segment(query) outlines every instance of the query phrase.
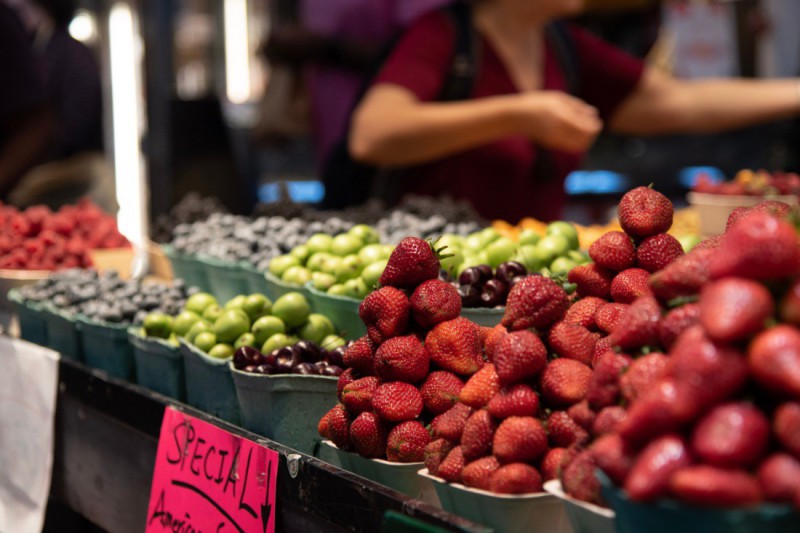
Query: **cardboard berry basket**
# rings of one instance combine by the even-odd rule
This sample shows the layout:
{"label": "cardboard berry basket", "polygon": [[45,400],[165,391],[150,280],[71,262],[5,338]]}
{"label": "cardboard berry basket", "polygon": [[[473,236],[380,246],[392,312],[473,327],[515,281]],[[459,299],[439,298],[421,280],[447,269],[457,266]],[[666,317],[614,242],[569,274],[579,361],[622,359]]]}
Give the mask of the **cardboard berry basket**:
{"label": "cardboard berry basket", "polygon": [[664,499],[651,503],[643,503],[631,501],[622,489],[615,486],[600,470],[595,473],[600,480],[602,495],[616,513],[616,531],[620,533],[632,533],[636,532],[661,533],[673,532],[688,533],[797,533],[800,529],[800,513],[790,505],[764,504],[754,507],[737,509],[715,508],[694,506],[673,500]]}
{"label": "cardboard berry basket", "polygon": [[248,263],[241,263],[240,266],[243,271],[243,274],[248,288],[247,293],[255,293],[267,295],[269,290],[264,273]]}
{"label": "cardboard berry basket", "polygon": [[309,282],[306,286],[311,307],[314,311],[329,317],[338,333],[347,340],[355,340],[366,334],[366,327],[359,315],[359,307],[362,300],[344,296],[331,295],[313,288]]}
{"label": "cardboard berry basket", "polygon": [[169,259],[174,277],[183,279],[187,286],[195,286],[204,291],[209,291],[210,288],[205,269],[202,263],[194,257],[181,254],[177,252],[170,245],[163,245],[162,249],[166,257]]}
{"label": "cardboard berry basket", "polygon": [[318,422],[336,401],[337,377],[310,375],[311,376],[287,374],[279,375],[265,375],[246,372],[235,369],[231,361],[230,368],[236,389],[243,427],[277,442],[312,456],[322,440],[317,431]]}
{"label": "cardboard berry basket", "polygon": [[180,338],[180,350],[184,364],[185,387],[187,403],[212,415],[237,425],[240,420],[240,411],[233,380],[228,364],[230,359],[218,359],[210,356],[188,343],[185,339]]}
{"label": "cardboard berry basket", "polygon": [[505,307],[487,308],[468,308],[462,307],[461,316],[466,318],[482,326],[493,327],[501,322],[505,311]]}
{"label": "cardboard berry basket", "polygon": [[240,265],[235,263],[231,263],[214,258],[204,256],[197,258],[205,270],[210,292],[221,302],[226,302],[238,295],[243,294],[248,294],[250,287],[246,273]]}
{"label": "cardboard berry basket", "polygon": [[452,484],[438,477],[429,474],[427,468],[418,471],[419,476],[432,482],[444,510],[490,527],[497,533],[568,533],[572,531],[562,503],[554,496],[546,492],[516,495],[498,494],[478,489],[469,488],[460,484]]}
{"label": "cardboard berry basket", "polygon": [[270,273],[269,271],[264,274],[267,289],[266,296],[273,301],[290,292],[298,292],[308,297],[308,291],[305,286],[289,283]]}
{"label": "cardboard berry basket", "polygon": [[56,351],[66,358],[78,361],[85,361],[82,343],[77,324],[77,317],[51,305],[44,305],[42,311],[47,330],[47,346]]}
{"label": "cardboard berry basket", "polygon": [[119,324],[96,321],[79,314],[76,318],[76,322],[85,361],[87,365],[104,371],[114,377],[130,381],[135,378],[135,364],[132,347],[128,339],[127,330],[130,324]]}
{"label": "cardboard berry basket", "polygon": [[574,533],[612,533],[616,531],[614,511],[600,506],[573,498],[563,492],[562,486],[559,480],[555,479],[544,483],[545,491],[557,497],[563,504]]}
{"label": "cardboard berry basket", "polygon": [[17,315],[20,333],[20,337],[25,340],[32,343],[47,346],[47,328],[43,313],[44,306],[40,303],[25,300],[17,289],[13,288],[3,296],[12,305]]}
{"label": "cardboard berry basket", "polygon": [[724,233],[729,215],[738,207],[749,207],[767,200],[776,200],[792,205],[798,205],[798,196],[790,195],[760,196],[752,195],[730,195],[693,192],[689,192],[687,196],[688,202],[698,213],[700,224],[700,233],[703,238]]}
{"label": "cardboard berry basket", "polygon": [[180,401],[185,401],[185,381],[183,360],[179,346],[162,339],[144,336],[140,327],[130,327],[128,331],[129,340],[132,346],[135,360],[136,378],[137,383],[154,391]]}

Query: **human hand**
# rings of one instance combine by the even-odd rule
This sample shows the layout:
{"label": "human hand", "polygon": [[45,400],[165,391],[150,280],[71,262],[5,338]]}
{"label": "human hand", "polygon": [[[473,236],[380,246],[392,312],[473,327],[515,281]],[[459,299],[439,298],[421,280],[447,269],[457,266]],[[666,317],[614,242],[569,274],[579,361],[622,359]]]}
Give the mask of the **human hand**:
{"label": "human hand", "polygon": [[604,125],[598,115],[597,109],[577,98],[559,91],[531,91],[518,95],[518,115],[521,133],[533,141],[547,148],[576,153],[585,152],[592,144]]}

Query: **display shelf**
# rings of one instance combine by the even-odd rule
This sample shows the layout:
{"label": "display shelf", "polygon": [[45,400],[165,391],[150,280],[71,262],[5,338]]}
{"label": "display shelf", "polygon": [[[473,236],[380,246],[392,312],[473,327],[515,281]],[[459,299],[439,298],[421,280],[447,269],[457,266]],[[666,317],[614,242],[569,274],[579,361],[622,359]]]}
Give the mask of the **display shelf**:
{"label": "display shelf", "polygon": [[231,433],[257,442],[278,452],[281,457],[278,478],[277,509],[277,531],[354,531],[377,532],[397,519],[383,520],[386,514],[398,513],[411,519],[414,524],[405,526],[421,531],[441,531],[484,532],[488,529],[377,484],[317,459],[268,440],[188,406],[72,361],[62,359],[60,366],[54,466],[51,499],[64,504],[103,529],[115,532],[140,532],[144,529],[160,428],[165,407],[171,405],[197,418],[211,423]]}

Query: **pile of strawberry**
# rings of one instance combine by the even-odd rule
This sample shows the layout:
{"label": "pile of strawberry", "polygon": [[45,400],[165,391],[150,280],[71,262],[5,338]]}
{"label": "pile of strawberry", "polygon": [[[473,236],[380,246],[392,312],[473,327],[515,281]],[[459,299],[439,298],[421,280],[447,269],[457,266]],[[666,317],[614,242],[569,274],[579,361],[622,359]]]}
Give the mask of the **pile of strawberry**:
{"label": "pile of strawberry", "polygon": [[118,231],[115,219],[88,200],[83,200],[77,205],[67,205],[55,212],[44,206],[33,206],[21,211],[12,206],[0,204],[0,269],[51,270],[92,266],[88,251],[92,249],[124,247],[130,244]]}
{"label": "pile of strawberry", "polygon": [[457,289],[447,282],[439,280],[440,262],[430,243],[414,237],[407,237],[396,246],[379,281],[381,288],[369,294],[360,305],[359,313],[369,332],[353,343],[343,355],[345,371],[339,377],[337,394],[340,401],[319,421],[318,432],[342,450],[353,451],[367,458],[385,458],[394,462],[422,462],[424,447],[432,440],[426,425],[436,416],[449,410],[456,402],[466,379],[484,365],[482,327],[460,316],[461,300]]}

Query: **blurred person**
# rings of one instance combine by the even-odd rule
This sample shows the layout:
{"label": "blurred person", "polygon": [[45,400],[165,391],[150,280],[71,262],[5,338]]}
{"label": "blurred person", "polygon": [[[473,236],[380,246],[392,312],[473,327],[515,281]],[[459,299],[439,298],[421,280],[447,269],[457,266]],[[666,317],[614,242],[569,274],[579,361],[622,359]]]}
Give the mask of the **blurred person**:
{"label": "blurred person", "polygon": [[[653,135],[673,133],[711,133],[800,114],[800,79],[761,81],[739,79],[682,81],[669,76],[574,26],[566,25],[575,65],[564,65],[546,34],[553,21],[581,13],[582,0],[483,0],[471,2],[471,17],[480,48],[471,99],[455,102],[436,101],[454,50],[452,26],[440,10],[417,20],[404,35],[354,113],[348,143],[354,159],[382,167],[402,167],[410,170],[402,174],[402,191],[433,195],[444,192],[470,201],[482,216],[517,221],[526,215],[549,221],[560,217],[565,200],[564,179],[575,168],[602,129],[630,135]],[[579,83],[573,94],[567,94],[566,70],[575,69]]]}

